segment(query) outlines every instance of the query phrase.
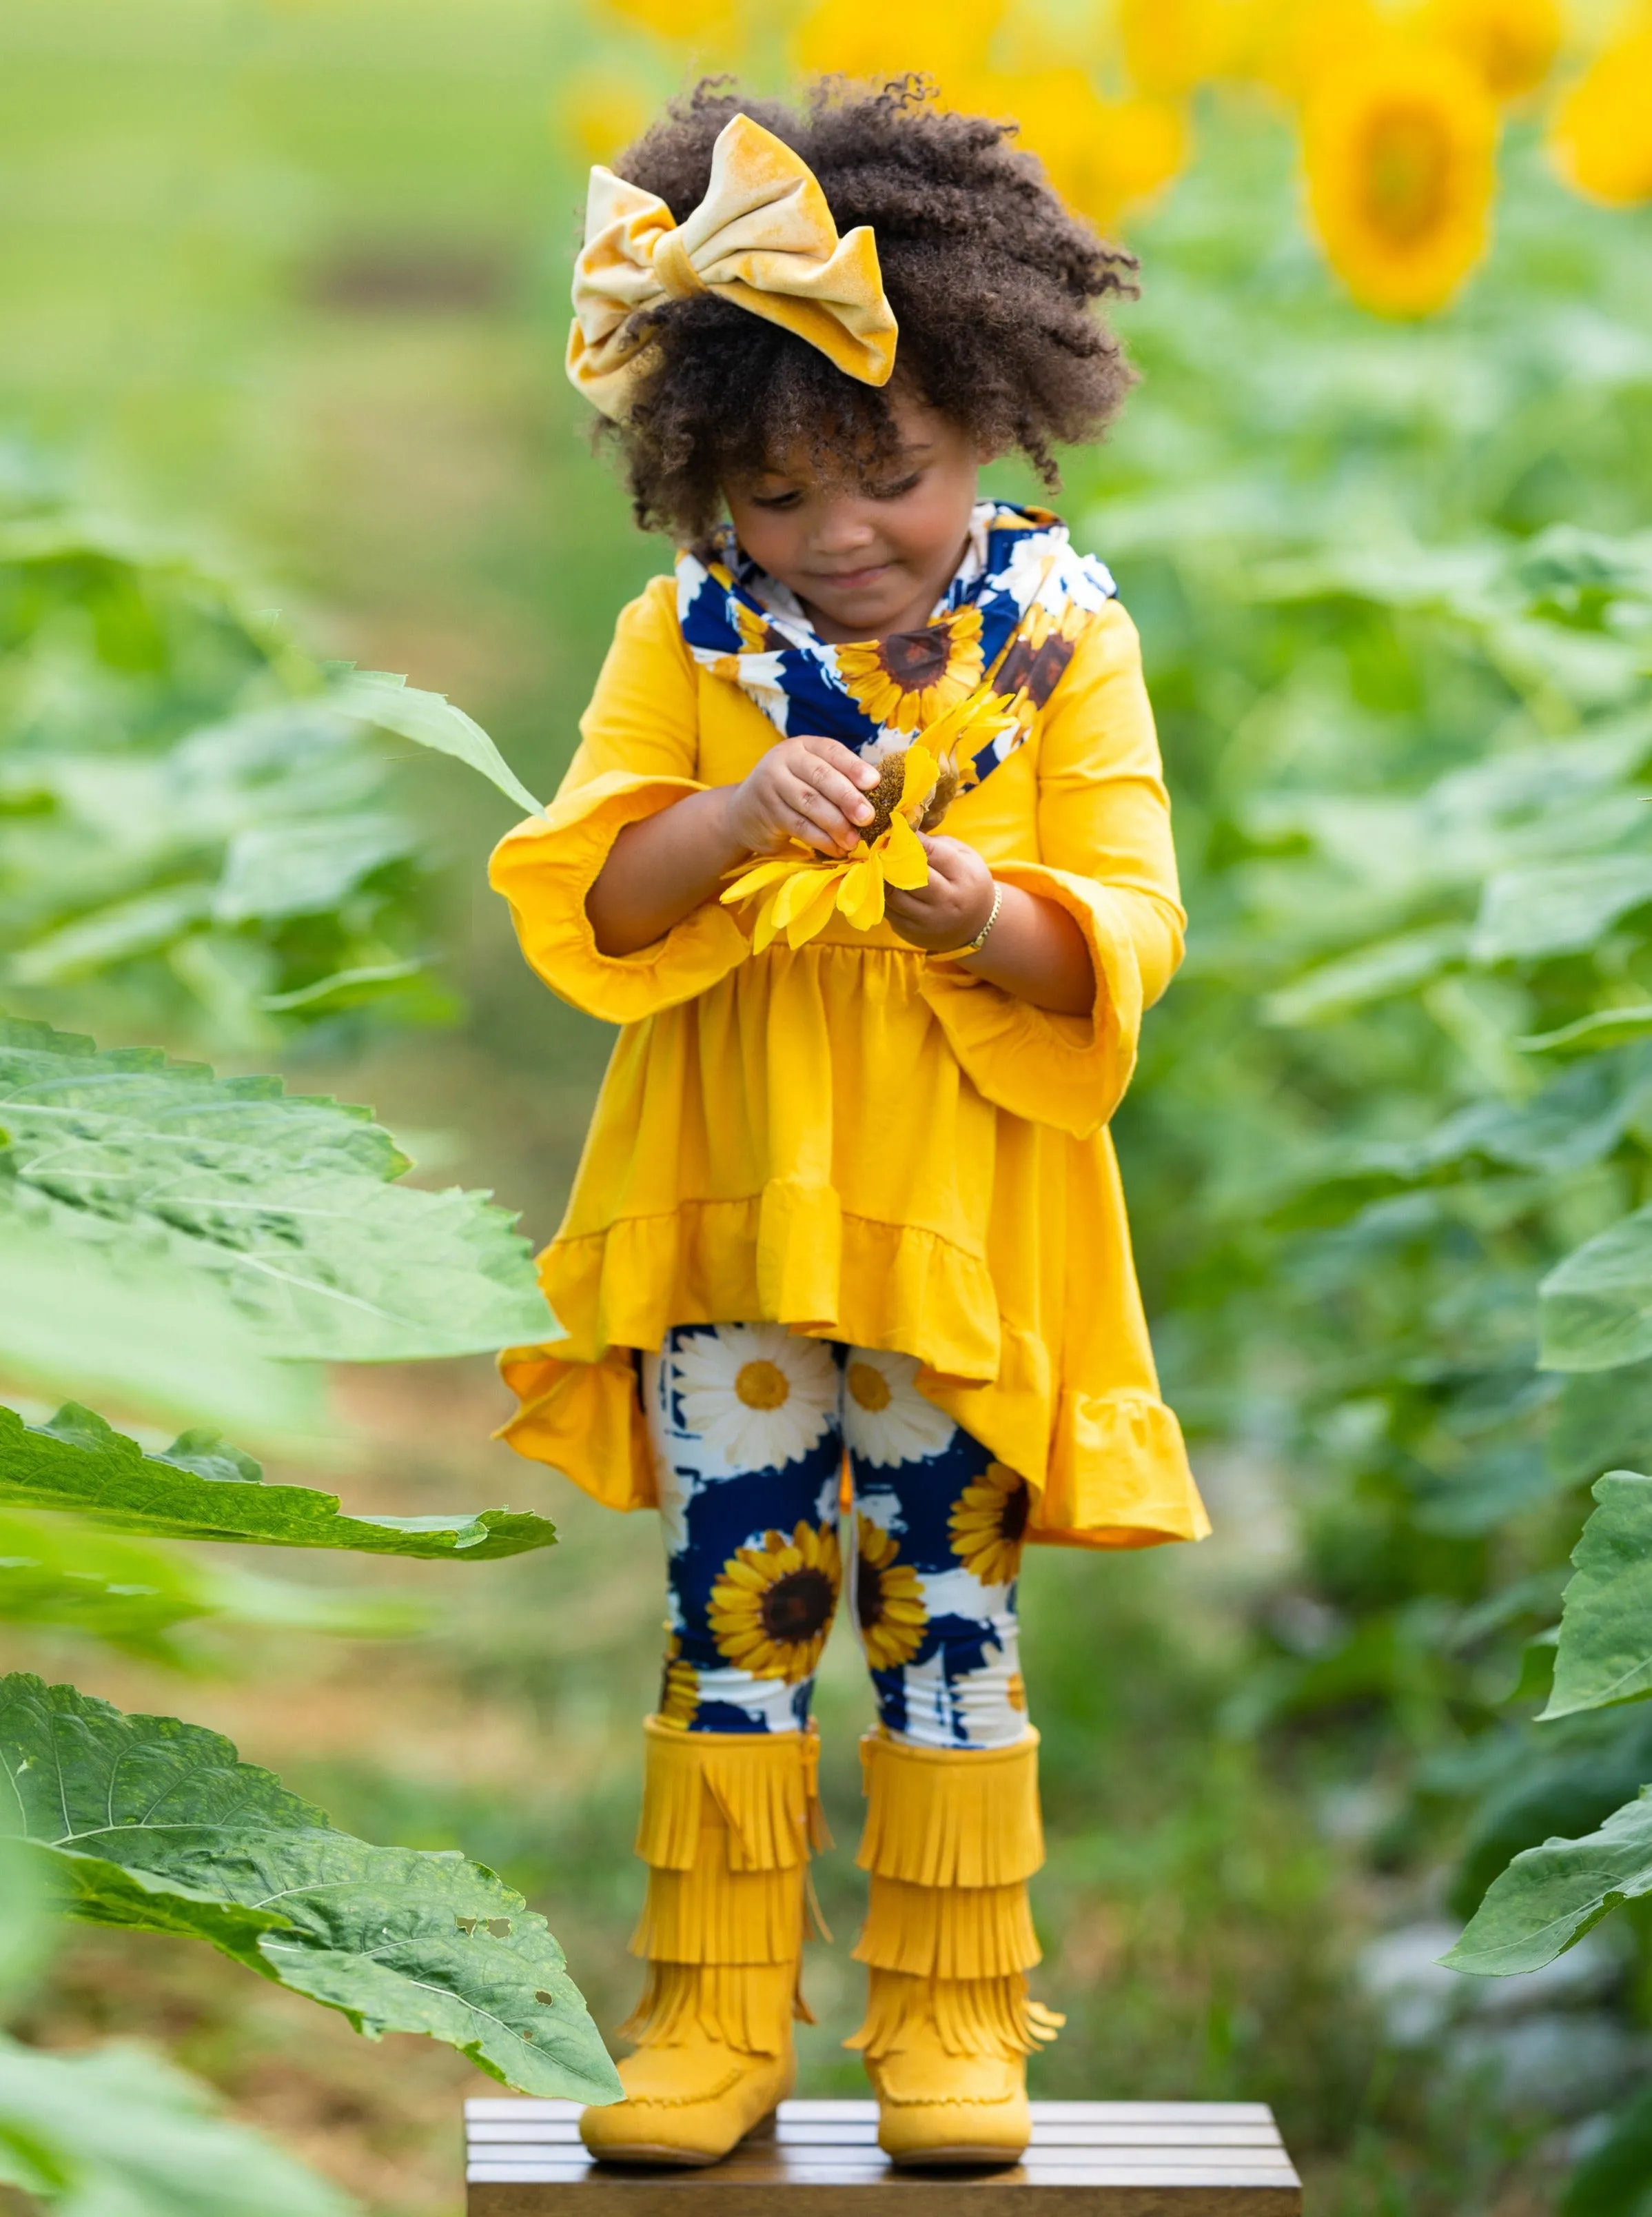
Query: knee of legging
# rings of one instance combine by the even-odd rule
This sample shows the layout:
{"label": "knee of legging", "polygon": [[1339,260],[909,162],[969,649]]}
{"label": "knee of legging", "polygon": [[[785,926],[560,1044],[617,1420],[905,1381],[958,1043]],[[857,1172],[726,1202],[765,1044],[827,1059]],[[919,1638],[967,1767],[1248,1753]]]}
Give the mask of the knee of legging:
{"label": "knee of legging", "polygon": [[893,1737],[915,1745],[952,1749],[997,1748],[1015,1745],[1031,1731],[1026,1689],[1013,1637],[1002,1648],[989,1647],[983,1655],[979,1642],[959,1643],[955,1652],[942,1642],[923,1663],[872,1671],[881,1726]]}

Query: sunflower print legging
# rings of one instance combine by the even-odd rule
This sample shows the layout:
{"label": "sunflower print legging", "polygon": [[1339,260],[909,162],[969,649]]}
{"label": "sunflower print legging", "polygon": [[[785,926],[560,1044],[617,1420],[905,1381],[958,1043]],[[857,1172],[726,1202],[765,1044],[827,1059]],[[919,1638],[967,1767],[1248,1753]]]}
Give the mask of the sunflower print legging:
{"label": "sunflower print legging", "polygon": [[[849,1562],[850,1614],[868,1664],[884,1727],[909,1742],[939,1747],[1002,1747],[1024,1737],[1029,1726],[1018,1658],[1016,1582],[1029,1499],[1024,1483],[915,1389],[916,1362],[903,1355],[793,1336],[778,1325],[675,1327],[659,1353],[644,1356],[641,1384],[655,1450],[671,1605],[660,1714],[688,1730],[712,1732],[792,1732],[806,1725],[818,1664]],[[841,1479],[846,1448],[853,1502],[841,1508]]]}

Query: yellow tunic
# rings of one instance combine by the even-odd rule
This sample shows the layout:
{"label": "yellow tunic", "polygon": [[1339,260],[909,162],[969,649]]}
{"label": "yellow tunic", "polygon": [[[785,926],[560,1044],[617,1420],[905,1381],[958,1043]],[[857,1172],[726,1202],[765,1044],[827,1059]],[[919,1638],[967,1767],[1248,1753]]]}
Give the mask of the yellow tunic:
{"label": "yellow tunic", "polygon": [[507,1350],[501,1368],[521,1405],[502,1436],[620,1509],[652,1504],[656,1493],[632,1350],[657,1348],[672,1325],[759,1320],[917,1357],[921,1390],[1030,1483],[1032,1538],[1105,1547],[1202,1537],[1209,1528],[1174,1417],[1159,1397],[1107,1122],[1131,1075],[1142,1010],[1162,994],[1181,956],[1183,929],[1158,752],[1132,624],[1115,602],[1094,618],[1026,742],[951,809],[944,830],[976,848],[1001,880],[1060,903],[1084,930],[1099,982],[1091,1015],[1053,1016],[907,946],[887,924],[862,935],[838,920],[798,952],[780,942],[758,957],[731,912],[708,902],[645,950],[615,959],[597,951],[584,902],[620,830],[694,791],[741,781],[775,739],[774,727],[737,685],[696,665],[681,638],[672,579],[656,578],[626,611],[582,727],[583,741],[552,808],[506,836],[490,864],[530,964],[560,997],[620,1027],[564,1224],[539,1261],[543,1287],[568,1336],[550,1346]]}

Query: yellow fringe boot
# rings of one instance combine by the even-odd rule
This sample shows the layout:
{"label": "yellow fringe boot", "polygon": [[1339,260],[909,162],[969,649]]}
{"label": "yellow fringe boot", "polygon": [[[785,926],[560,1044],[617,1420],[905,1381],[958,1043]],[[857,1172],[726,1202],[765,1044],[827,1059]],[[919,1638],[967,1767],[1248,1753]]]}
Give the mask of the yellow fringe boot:
{"label": "yellow fringe boot", "polygon": [[804,2011],[798,1982],[808,1900],[809,1850],[825,1842],[816,1791],[817,1741],[814,1734],[693,1734],[651,1718],[646,1721],[645,1788],[636,1851],[649,1868],[646,1905],[631,1948],[648,1963],[644,1996],[622,2030],[638,2047],[619,2068],[626,2100],[583,2111],[580,2132],[595,2155],[631,2163],[702,2165],[720,2160],[790,2093],[796,2073],[791,2023]]}
{"label": "yellow fringe boot", "polygon": [[872,1732],[861,1743],[868,1813],[858,1862],[871,1873],[870,1912],[854,1955],[869,1967],[870,1994],[866,2022],[848,2045],[861,2050],[879,2103],[879,2145],[896,2164],[948,2165],[1016,2161],[1032,2131],[1026,2088],[1026,2055],[1053,2037],[1063,2020],[1029,2000],[1026,1973],[1039,1961],[1025,1883],[1044,1860],[1037,1782],[1037,1733],[1020,1742],[999,1750],[930,1749]]}

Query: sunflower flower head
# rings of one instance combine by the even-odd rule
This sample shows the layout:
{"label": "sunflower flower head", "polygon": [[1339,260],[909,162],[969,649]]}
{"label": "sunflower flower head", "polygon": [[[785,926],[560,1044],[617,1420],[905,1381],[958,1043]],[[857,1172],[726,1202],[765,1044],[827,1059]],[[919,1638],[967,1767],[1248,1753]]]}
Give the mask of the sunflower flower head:
{"label": "sunflower flower head", "polygon": [[921,1582],[915,1568],[898,1560],[899,1544],[882,1528],[857,1515],[854,1597],[856,1622],[868,1664],[872,1670],[897,1669],[912,1660],[922,1646],[928,1620]]}
{"label": "sunflower flower head", "polygon": [[952,1550],[983,1585],[1008,1584],[1017,1576],[1030,1511],[1030,1497],[1024,1479],[1006,1466],[993,1460],[981,1477],[967,1485],[952,1510],[949,1524]]}
{"label": "sunflower flower head", "polygon": [[983,744],[1016,722],[1010,703],[983,686],[946,708],[910,745],[882,758],[878,785],[866,796],[873,809],[872,821],[862,831],[859,852],[846,857],[825,856],[794,840],[792,850],[743,868],[720,897],[726,906],[758,899],[753,933],[754,951],[761,953],[782,932],[794,950],[817,936],[836,913],[857,930],[871,930],[884,920],[886,887],[915,891],[928,882],[929,864],[918,833],[934,831],[959,792],[975,779],[974,757]]}
{"label": "sunflower flower head", "polygon": [[777,1530],[765,1532],[761,1545],[742,1547],[725,1562],[710,1592],[709,1622],[718,1649],[728,1662],[757,1677],[796,1684],[813,1676],[829,1632],[841,1578],[841,1553],[835,1530],[799,1521],[790,1535]]}

